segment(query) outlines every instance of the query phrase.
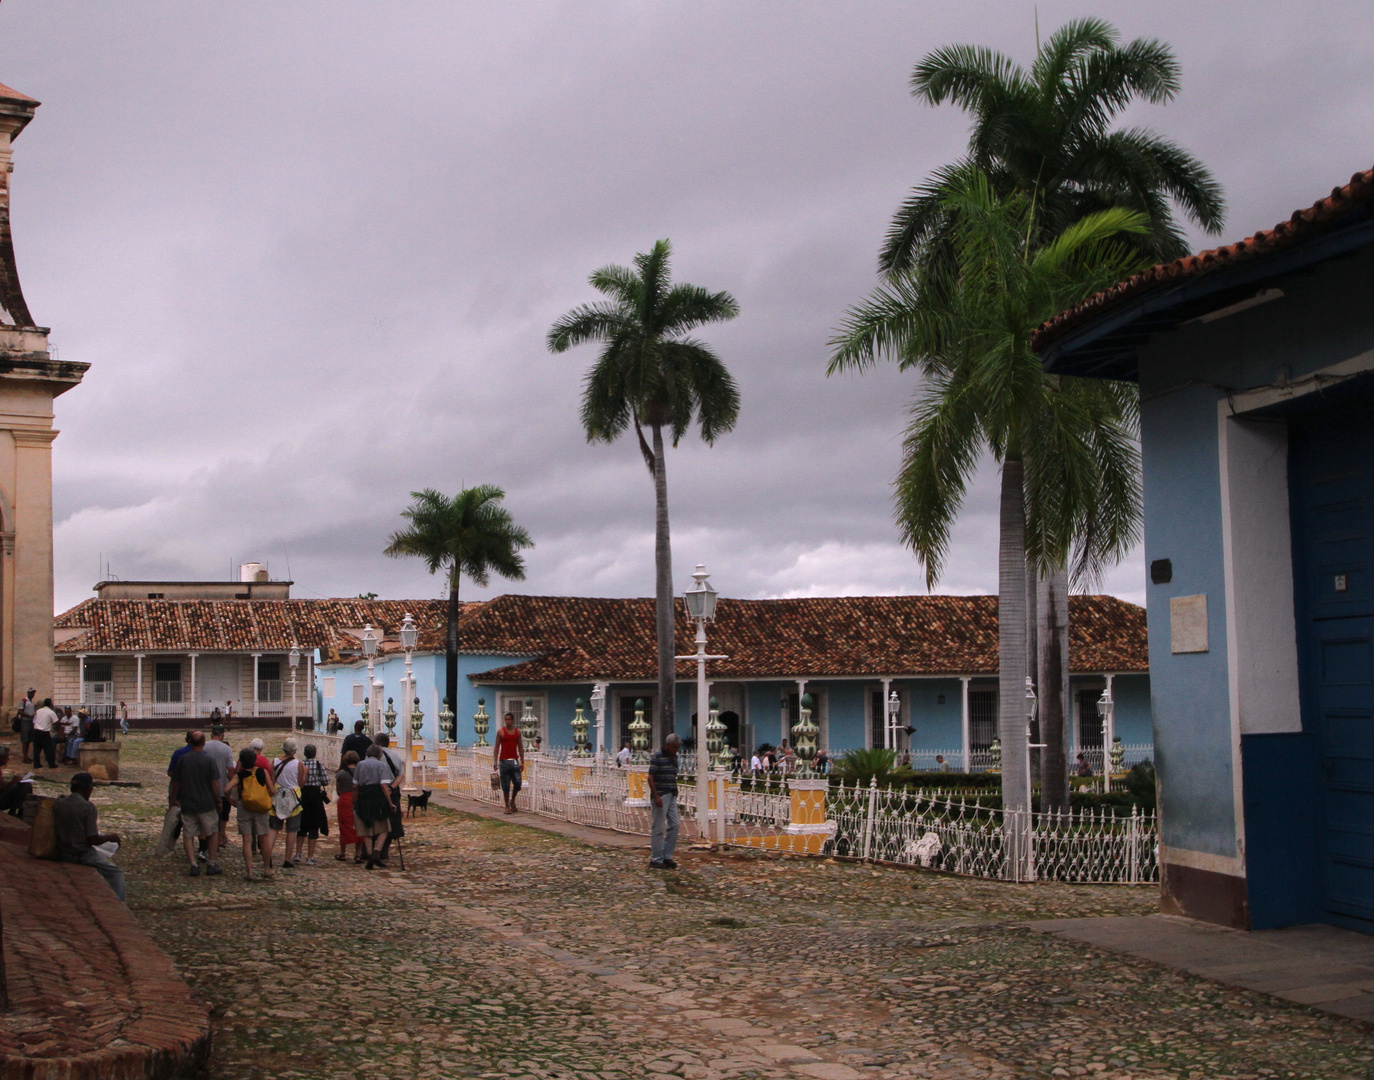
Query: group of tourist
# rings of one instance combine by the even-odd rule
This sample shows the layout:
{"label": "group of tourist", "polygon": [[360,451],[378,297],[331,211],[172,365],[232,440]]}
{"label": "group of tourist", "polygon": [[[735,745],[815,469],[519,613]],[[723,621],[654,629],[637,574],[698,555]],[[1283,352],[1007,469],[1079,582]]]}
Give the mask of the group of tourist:
{"label": "group of tourist", "polygon": [[[168,768],[168,808],[158,852],[170,853],[179,831],[190,877],[211,876],[222,874],[217,855],[228,845],[231,811],[241,846],[246,880],[254,880],[254,862],[261,860],[261,879],[274,878],[274,852],[283,851],[282,870],[316,866],[318,840],[329,835],[328,804],[335,800],[340,861],[346,861],[353,848],[353,861],[369,868],[386,867],[391,843],[403,837],[400,796],[404,764],[384,733],[370,739],[361,720],[344,742],[340,768],[332,777],[317,756],[317,747],[309,742],[299,749],[296,738],[285,738],[279,756],[269,761],[263,753],[264,742],[258,737],[235,753],[228,745],[223,724],[213,724],[209,740],[202,731],[187,731],[185,745],[173,753]],[[331,780],[338,798],[330,800]]]}
{"label": "group of tourist", "polygon": [[74,764],[78,761],[80,745],[84,742],[104,742],[104,735],[99,721],[94,719],[83,709],[73,710],[71,706],[57,707],[49,697],[39,704],[35,699],[35,688],[30,688],[18,704],[12,723],[13,731],[20,735],[22,761],[33,765],[35,770],[41,769],[45,759],[49,769],[57,768],[59,763]]}

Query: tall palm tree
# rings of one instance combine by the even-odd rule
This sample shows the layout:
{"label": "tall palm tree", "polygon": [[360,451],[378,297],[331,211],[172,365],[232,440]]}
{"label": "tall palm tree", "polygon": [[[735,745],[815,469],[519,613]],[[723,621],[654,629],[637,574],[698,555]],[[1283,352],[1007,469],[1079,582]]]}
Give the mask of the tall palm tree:
{"label": "tall palm tree", "polygon": [[671,284],[669,268],[671,245],[665,238],[634,258],[634,269],[609,264],[590,275],[589,283],[609,300],[580,306],[561,317],[548,332],[548,348],[557,354],[591,340],[602,343],[600,354],[585,378],[580,417],[588,440],[611,443],[632,426],[655,489],[656,627],[660,738],[674,731],[675,718],[675,621],[663,429],[668,429],[675,447],[695,421],[706,444],[733,428],[739,413],[739,393],[735,382],[719,357],[703,342],[687,335],[698,326],[736,318],[740,308],[729,292],[710,292],[692,284]]}
{"label": "tall palm tree", "polygon": [[951,212],[941,192],[982,171],[998,195],[1035,192],[1035,227],[1042,236],[1052,237],[1088,214],[1119,205],[1145,214],[1150,227],[1135,241],[1142,253],[1159,262],[1186,255],[1186,244],[1172,214],[1171,199],[1197,225],[1214,234],[1221,229],[1225,205],[1220,186],[1201,162],[1178,146],[1145,129],[1111,130],[1113,117],[1137,98],[1153,103],[1169,102],[1179,91],[1179,66],[1170,47],[1155,40],[1136,39],[1122,46],[1117,30],[1099,18],[1070,20],[1041,45],[1029,72],[1002,53],[982,47],[956,44],[930,53],[915,68],[910,82],[913,96],[933,106],[949,101],[972,115],[973,125],[967,157],[941,169],[914,190],[895,216],[879,258],[882,271],[891,275],[924,258],[938,257],[947,247]]}
{"label": "tall palm tree", "polygon": [[1032,333],[1046,318],[1137,269],[1140,260],[1122,240],[1149,229],[1145,216],[1119,208],[1088,215],[1051,239],[1038,241],[1032,197],[997,195],[991,180],[973,171],[941,196],[942,210],[955,224],[948,234],[949,258],[913,268],[878,288],[869,300],[851,311],[834,345],[829,371],[864,370],[886,356],[924,376],[912,408],[896,490],[897,515],[904,539],[924,564],[928,587],[937,583],[948,554],[951,529],[981,454],[989,450],[1001,466],[999,573],[1000,738],[1003,748],[1003,803],[1009,808],[1029,808],[1025,701],[1027,565],[1041,571],[1072,564],[1077,577],[1091,576],[1131,547],[1140,535],[1136,391],[1125,384],[1045,375],[1030,344]]}
{"label": "tall palm tree", "polygon": [[508,510],[500,505],[506,493],[495,485],[480,485],[462,490],[451,498],[431,488],[411,493],[412,505],[400,515],[410,521],[407,527],[392,534],[384,554],[393,557],[416,556],[424,561],[431,575],[442,571],[447,575],[448,599],[445,647],[446,661],[445,697],[451,708],[457,705],[460,593],[461,577],[467,575],[477,586],[486,586],[493,572],[507,579],[523,580],[526,570],[520,550],[534,546],[528,531],[515,524]]}

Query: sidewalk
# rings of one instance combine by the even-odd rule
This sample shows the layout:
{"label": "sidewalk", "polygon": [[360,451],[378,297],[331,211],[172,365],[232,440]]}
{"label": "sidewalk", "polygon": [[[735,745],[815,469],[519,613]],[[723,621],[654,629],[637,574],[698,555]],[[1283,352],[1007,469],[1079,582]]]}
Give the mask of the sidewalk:
{"label": "sidewalk", "polygon": [[1173,916],[1152,915],[1050,920],[1027,923],[1030,928],[1111,951],[1124,953],[1228,985],[1261,992],[1323,1011],[1374,1024],[1374,937],[1322,923],[1249,933]]}

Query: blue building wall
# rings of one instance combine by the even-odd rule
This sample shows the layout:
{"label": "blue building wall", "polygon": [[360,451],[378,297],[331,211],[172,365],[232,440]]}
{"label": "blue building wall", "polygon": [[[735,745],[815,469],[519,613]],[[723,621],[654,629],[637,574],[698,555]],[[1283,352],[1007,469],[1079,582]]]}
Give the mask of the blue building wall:
{"label": "blue building wall", "polygon": [[[492,722],[487,741],[500,722],[498,695],[540,695],[547,701],[549,745],[561,747],[573,745],[572,719],[579,698],[590,721],[589,742],[595,743],[594,715],[590,709],[591,683],[473,686],[468,676],[519,661],[522,657],[464,655],[459,658],[457,737],[460,746],[475,742],[473,718],[480,698]],[[962,738],[962,688],[959,678],[892,680],[906,703],[903,718],[917,729],[910,744],[914,750],[959,751]],[[878,684],[876,680],[812,680],[806,689],[826,695],[828,749],[836,753],[865,746],[870,695]],[[761,742],[777,745],[784,736],[791,742],[791,734],[782,730],[780,702],[784,694],[796,693],[796,681],[744,682],[744,718],[751,726],[751,751]],[[1126,743],[1150,742],[1149,676],[1116,676],[1117,729]],[[367,683],[366,665],[317,668],[317,688],[322,717],[334,708],[350,732],[362,709],[353,704],[353,683]],[[440,655],[416,655],[413,664],[416,688],[425,717],[421,737],[432,746],[438,737],[437,715],[444,688],[444,658]],[[400,717],[405,711],[401,703],[404,657],[389,656],[374,663],[374,676],[383,682],[382,709],[390,696]],[[691,734],[695,683],[677,683],[675,729],[684,739]],[[608,746],[615,741],[616,719],[608,711],[606,733]],[[334,694],[323,693],[323,679],[334,678]]]}

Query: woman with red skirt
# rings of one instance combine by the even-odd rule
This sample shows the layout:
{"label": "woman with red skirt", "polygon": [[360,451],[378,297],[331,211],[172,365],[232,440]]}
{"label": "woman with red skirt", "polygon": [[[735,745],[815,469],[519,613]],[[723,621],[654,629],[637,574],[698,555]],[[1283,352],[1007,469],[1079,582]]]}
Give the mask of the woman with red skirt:
{"label": "woman with red skirt", "polygon": [[336,774],[336,799],[338,831],[340,843],[340,852],[335,859],[339,861],[346,861],[349,844],[355,847],[355,863],[363,862],[362,845],[355,831],[354,809],[355,787],[353,771],[359,760],[359,755],[354,751],[350,751],[343,756],[341,767]]}

